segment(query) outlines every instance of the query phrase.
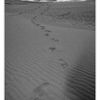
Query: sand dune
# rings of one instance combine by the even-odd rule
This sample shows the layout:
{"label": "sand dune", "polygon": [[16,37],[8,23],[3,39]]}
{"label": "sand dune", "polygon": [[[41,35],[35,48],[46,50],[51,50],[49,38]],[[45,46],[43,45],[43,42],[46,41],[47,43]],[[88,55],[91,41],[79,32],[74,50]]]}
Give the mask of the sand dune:
{"label": "sand dune", "polygon": [[[6,100],[40,100],[38,97],[42,98],[42,100],[83,100],[82,98],[83,97],[85,92],[88,94],[86,86],[89,89],[93,89],[91,93],[86,95],[86,99],[83,99],[86,100],[94,100],[92,96],[90,94],[94,92],[93,88],[89,87],[88,87],[88,83],[94,86],[94,84],[90,83],[89,80],[94,82],[94,46],[95,44],[94,39],[95,35],[93,30],[82,29],[78,29],[74,27],[61,27],[59,26],[46,23],[42,20],[40,20],[41,18],[39,13],[35,13],[35,15],[31,12],[35,10],[33,8],[30,12],[26,10],[24,12],[24,7],[20,8],[16,9],[18,10],[8,10],[7,14],[6,15],[6,30],[5,28],[6,34],[5,38],[6,42],[6,68]],[[78,86],[82,87],[83,90],[84,91],[80,90],[76,93],[77,88]],[[77,79],[81,79],[81,76],[85,76],[82,78],[85,78],[85,82],[84,80],[77,81]],[[76,84],[71,84],[73,78],[71,77],[74,77],[73,83],[76,82]],[[82,82],[83,85],[78,85]],[[23,8],[22,12],[19,10]],[[82,91],[83,94],[78,93]],[[78,66],[84,66],[82,67],[76,67]],[[73,86],[76,85],[76,88]],[[75,73],[79,73],[78,75]],[[44,12],[44,7],[43,10]]]}

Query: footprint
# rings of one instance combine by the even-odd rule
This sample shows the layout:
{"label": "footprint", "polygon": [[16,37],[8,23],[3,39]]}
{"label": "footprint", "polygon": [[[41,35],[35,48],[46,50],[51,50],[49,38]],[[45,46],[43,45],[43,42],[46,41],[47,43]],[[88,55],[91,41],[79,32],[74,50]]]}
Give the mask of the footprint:
{"label": "footprint", "polygon": [[40,26],[41,29],[44,30],[46,29],[45,26]]}
{"label": "footprint", "polygon": [[43,99],[48,97],[48,95],[45,90],[45,88],[49,85],[51,84],[48,82],[44,82],[46,83],[41,84],[34,89],[33,92],[34,96],[33,94],[32,97],[28,100],[43,100],[41,99],[45,100],[46,99]]}
{"label": "footprint", "polygon": [[60,64],[64,70],[66,68],[69,66],[68,62],[61,58],[59,60],[60,62]]}
{"label": "footprint", "polygon": [[52,52],[56,50],[56,47],[49,47],[49,50]]}
{"label": "footprint", "polygon": [[53,38],[50,39],[55,42],[59,42],[59,39]]}
{"label": "footprint", "polygon": [[45,32],[48,32],[49,33],[53,31],[49,30],[45,30]]}
{"label": "footprint", "polygon": [[47,33],[43,35],[47,36],[51,36]]}

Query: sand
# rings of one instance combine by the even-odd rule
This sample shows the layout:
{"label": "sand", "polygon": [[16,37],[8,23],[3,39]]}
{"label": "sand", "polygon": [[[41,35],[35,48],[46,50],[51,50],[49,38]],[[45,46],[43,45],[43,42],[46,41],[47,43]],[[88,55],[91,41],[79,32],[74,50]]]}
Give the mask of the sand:
{"label": "sand", "polygon": [[[36,8],[38,7],[28,8],[32,10],[27,10],[28,7],[24,6],[19,7],[15,5],[7,10],[6,17],[6,23],[5,21],[6,30],[5,28],[6,34],[6,51],[5,49],[6,55],[6,79],[7,97],[8,95],[7,100],[19,100],[31,100],[38,95],[45,100],[70,100],[70,98],[65,95],[64,94],[66,90],[65,89],[68,76],[71,68],[72,70],[73,65],[77,65],[77,63],[80,59],[81,55],[85,54],[86,53],[91,54],[91,52],[94,52],[94,39],[95,35],[93,30],[75,28],[68,26],[70,27],[61,27],[61,24],[57,26],[57,25],[46,23],[45,24],[45,20],[39,20],[43,18],[39,14],[45,10],[43,5],[38,9],[37,10],[38,13],[33,13],[37,11],[32,8]],[[41,95],[40,91],[44,92]],[[39,9],[43,8],[42,10]],[[23,9],[25,8],[26,10]]]}

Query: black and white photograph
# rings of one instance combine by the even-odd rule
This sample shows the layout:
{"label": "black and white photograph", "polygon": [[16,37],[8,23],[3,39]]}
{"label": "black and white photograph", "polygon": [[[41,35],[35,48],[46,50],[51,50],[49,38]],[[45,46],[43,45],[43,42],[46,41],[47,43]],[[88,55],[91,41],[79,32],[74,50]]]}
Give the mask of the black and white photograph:
{"label": "black and white photograph", "polygon": [[5,6],[5,46],[5,63],[4,61],[5,66],[4,71],[5,69],[5,100],[96,100],[95,95],[95,70],[96,66],[95,61],[95,45],[96,27],[95,23],[96,17],[95,19],[96,0],[5,0],[4,6]]}

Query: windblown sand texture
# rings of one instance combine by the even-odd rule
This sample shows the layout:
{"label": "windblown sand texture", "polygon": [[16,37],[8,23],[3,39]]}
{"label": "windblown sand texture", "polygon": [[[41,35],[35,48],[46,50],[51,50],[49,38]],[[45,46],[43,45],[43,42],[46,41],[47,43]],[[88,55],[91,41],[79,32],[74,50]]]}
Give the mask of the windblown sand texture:
{"label": "windblown sand texture", "polygon": [[6,46],[5,53],[5,72],[6,80],[5,84],[6,88],[6,100],[95,100],[95,6],[94,2],[72,3],[34,3],[14,1],[8,1],[6,0],[5,9],[5,48]]}

